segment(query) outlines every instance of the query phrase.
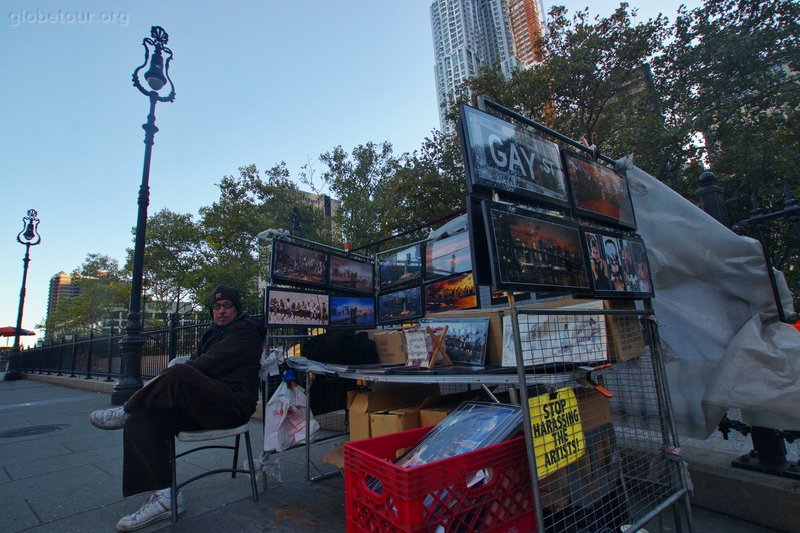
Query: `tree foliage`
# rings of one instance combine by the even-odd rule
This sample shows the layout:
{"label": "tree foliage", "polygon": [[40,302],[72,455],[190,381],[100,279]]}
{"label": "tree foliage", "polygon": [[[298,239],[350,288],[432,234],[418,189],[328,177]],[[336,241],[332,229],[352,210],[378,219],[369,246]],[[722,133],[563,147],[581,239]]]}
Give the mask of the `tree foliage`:
{"label": "tree foliage", "polygon": [[85,334],[111,317],[116,317],[127,309],[130,291],[128,283],[122,279],[121,271],[117,260],[98,253],[88,253],[83,263],[71,273],[71,282],[77,289],[77,295],[59,300],[55,309],[50,313],[44,326],[49,340],[55,340],[68,333]]}

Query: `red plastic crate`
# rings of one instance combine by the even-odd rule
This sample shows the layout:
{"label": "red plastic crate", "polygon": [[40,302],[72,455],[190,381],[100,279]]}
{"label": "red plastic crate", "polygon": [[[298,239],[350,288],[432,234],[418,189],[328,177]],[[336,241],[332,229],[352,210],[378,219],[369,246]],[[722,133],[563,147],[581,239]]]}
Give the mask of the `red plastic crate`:
{"label": "red plastic crate", "polygon": [[[413,446],[430,431],[428,427],[347,443],[344,452],[345,507],[347,532],[397,532],[438,531],[465,533],[526,533],[536,531],[536,526],[524,437],[520,437],[495,445],[432,463],[411,468],[402,468],[393,463],[401,452]],[[485,482],[469,487],[467,481],[480,471],[486,472]],[[380,481],[380,492],[374,491],[375,479]]]}

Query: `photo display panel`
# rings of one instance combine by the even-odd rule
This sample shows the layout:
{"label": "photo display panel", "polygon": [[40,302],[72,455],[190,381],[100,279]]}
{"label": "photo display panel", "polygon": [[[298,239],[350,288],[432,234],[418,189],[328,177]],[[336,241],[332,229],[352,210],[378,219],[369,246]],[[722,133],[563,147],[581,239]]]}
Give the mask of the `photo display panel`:
{"label": "photo display panel", "polygon": [[329,318],[329,298],[327,294],[299,291],[288,289],[274,289],[270,288],[267,292],[265,313],[267,326],[282,325],[299,325],[324,326],[328,324]]}
{"label": "photo display panel", "polygon": [[532,128],[511,123],[469,106],[461,105],[460,130],[467,174],[468,192],[486,196],[496,190],[559,206],[568,207],[569,203],[559,147],[554,143],[536,134]]}
{"label": "photo display panel", "polygon": [[326,286],[328,266],[328,254],[324,252],[278,240],[273,242],[273,251],[271,265],[271,276],[274,283],[306,286],[323,288]]}
{"label": "photo display panel", "polygon": [[571,196],[575,213],[600,221],[617,225],[631,229],[636,228],[633,206],[626,178],[610,168],[580,155],[564,150],[563,153],[565,166],[570,185]]}
{"label": "photo display panel", "polygon": [[579,226],[572,222],[515,206],[483,201],[483,207],[491,260],[493,287],[497,290],[509,290],[585,292],[590,289]]}
{"label": "photo display panel", "polygon": [[425,285],[425,306],[426,312],[438,312],[457,309],[468,309],[480,306],[476,287],[474,283],[472,272],[468,272],[463,274]]}
{"label": "photo display panel", "polygon": [[414,319],[424,316],[423,290],[421,285],[378,295],[378,324],[384,324],[396,322],[401,322]]}
{"label": "photo display panel", "polygon": [[421,327],[430,327],[434,330],[447,326],[444,342],[446,354],[455,363],[461,363],[473,365],[484,365],[489,335],[489,317],[477,317],[475,318],[431,318],[421,319],[419,323]]}
{"label": "photo display panel", "polygon": [[422,279],[423,273],[423,248],[422,243],[417,243],[407,247],[378,254],[378,267],[380,279],[379,287],[382,290],[392,287],[396,287],[407,284],[418,282]]}
{"label": "photo display panel", "polygon": [[349,326],[370,327],[376,325],[375,306],[375,300],[371,297],[365,297],[345,295],[331,295],[329,299],[330,307],[330,326]]}
{"label": "photo display panel", "polygon": [[480,199],[472,196],[467,196],[467,203],[468,227],[472,260],[472,266],[473,280],[476,285],[491,285],[492,281],[489,248],[486,225],[483,216],[483,211]]}
{"label": "photo display panel", "polygon": [[583,234],[584,246],[593,294],[599,297],[649,298],[653,296],[652,280],[646,250],[642,240],[617,233],[585,228]]}
{"label": "photo display panel", "polygon": [[335,254],[329,254],[328,286],[332,289],[372,295],[374,292],[374,267],[373,263],[365,260],[361,260],[351,257],[347,257]]}
{"label": "photo display panel", "polygon": [[425,280],[431,280],[466,272],[472,270],[472,259],[470,249],[469,235],[467,231],[463,231],[454,235],[434,241],[427,241],[425,248]]}

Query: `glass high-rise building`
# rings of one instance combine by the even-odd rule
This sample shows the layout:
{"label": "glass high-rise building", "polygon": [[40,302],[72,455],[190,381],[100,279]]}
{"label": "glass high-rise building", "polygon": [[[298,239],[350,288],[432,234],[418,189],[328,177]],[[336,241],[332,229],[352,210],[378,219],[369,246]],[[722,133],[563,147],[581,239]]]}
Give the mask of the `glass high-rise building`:
{"label": "glass high-rise building", "polygon": [[448,132],[453,126],[447,123],[445,116],[449,103],[455,100],[459,86],[468,78],[476,76],[481,67],[498,64],[503,74],[508,78],[514,68],[527,68],[541,57],[535,42],[542,32],[541,17],[541,5],[539,0],[434,0],[430,7],[435,63],[435,79],[441,128]]}

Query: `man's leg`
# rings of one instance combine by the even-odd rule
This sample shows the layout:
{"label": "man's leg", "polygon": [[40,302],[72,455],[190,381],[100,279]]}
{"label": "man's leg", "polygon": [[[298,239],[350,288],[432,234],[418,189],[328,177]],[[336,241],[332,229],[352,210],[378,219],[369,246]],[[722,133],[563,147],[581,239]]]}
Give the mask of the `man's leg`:
{"label": "man's leg", "polygon": [[201,428],[211,429],[216,428],[234,427],[247,421],[237,411],[233,395],[227,385],[207,377],[201,372],[187,365],[177,365],[167,369],[132,396],[125,404],[125,412],[134,413],[143,408],[178,410]]}

